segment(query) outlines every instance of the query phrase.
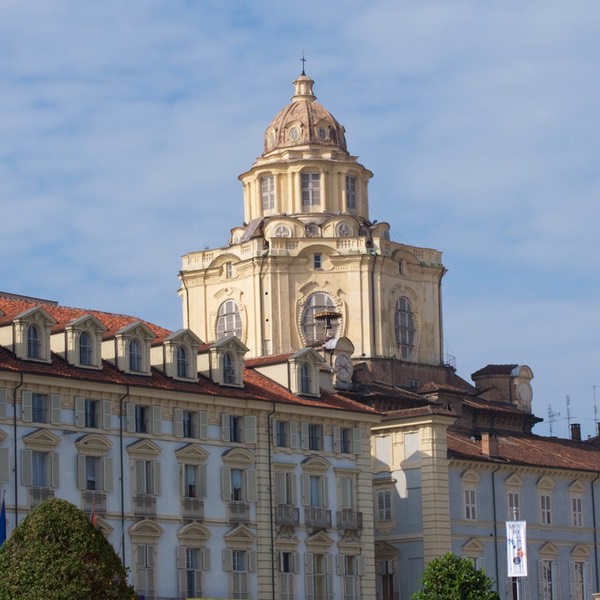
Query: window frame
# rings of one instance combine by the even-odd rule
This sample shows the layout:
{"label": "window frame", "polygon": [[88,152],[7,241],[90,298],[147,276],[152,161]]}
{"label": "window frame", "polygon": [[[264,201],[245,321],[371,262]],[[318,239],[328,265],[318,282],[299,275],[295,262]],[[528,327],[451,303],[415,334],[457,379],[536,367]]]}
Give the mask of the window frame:
{"label": "window frame", "polygon": [[270,211],[274,210],[275,206],[275,194],[274,175],[265,175],[260,178],[261,201],[262,211]]}
{"label": "window frame", "polygon": [[303,172],[301,175],[301,203],[303,209],[322,205],[321,204],[321,174],[318,172]]}
{"label": "window frame", "polygon": [[396,346],[402,359],[407,359],[411,358],[414,352],[415,346],[416,329],[414,313],[409,297],[402,296],[396,299],[394,317],[394,329]]}
{"label": "window frame", "polygon": [[357,209],[357,177],[352,175],[346,175],[346,208],[349,212]]}

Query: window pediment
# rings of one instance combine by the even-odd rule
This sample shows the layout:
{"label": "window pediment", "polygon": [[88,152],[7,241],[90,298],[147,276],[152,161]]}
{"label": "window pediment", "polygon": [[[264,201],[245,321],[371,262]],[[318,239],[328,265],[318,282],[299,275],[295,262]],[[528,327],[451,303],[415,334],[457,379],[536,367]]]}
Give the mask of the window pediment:
{"label": "window pediment", "polygon": [[540,557],[552,558],[558,555],[559,551],[558,547],[554,543],[550,542],[546,542],[539,550],[538,553]]}
{"label": "window pediment", "polygon": [[204,525],[194,522],[181,527],[176,533],[181,545],[189,545],[200,542],[206,542],[211,537],[211,533]]}
{"label": "window pediment", "polygon": [[485,548],[483,544],[476,538],[472,538],[463,544],[462,549],[465,556],[472,557],[476,557],[481,556],[484,552]]}
{"label": "window pediment", "polygon": [[574,560],[578,560],[582,561],[587,559],[590,553],[590,549],[588,546],[581,544],[576,544],[570,552],[570,557]]}
{"label": "window pediment", "polygon": [[480,480],[480,474],[473,470],[466,470],[461,476],[461,480],[463,484],[478,484]]}
{"label": "window pediment", "polygon": [[207,460],[210,454],[204,450],[199,444],[191,443],[182,447],[175,451],[175,455],[179,461],[192,461],[203,462]]}
{"label": "window pediment", "polygon": [[129,527],[128,531],[131,537],[138,543],[144,542],[152,544],[157,542],[164,532],[163,528],[157,523],[149,519],[145,519],[140,521]]}
{"label": "window pediment", "polygon": [[329,547],[334,543],[332,538],[323,531],[319,531],[305,539],[305,544],[309,552],[318,553],[322,553],[326,552]]}
{"label": "window pediment", "polygon": [[248,547],[255,541],[256,537],[254,533],[244,524],[241,524],[223,536],[228,546],[240,546],[244,548]]}
{"label": "window pediment", "polygon": [[130,444],[127,448],[128,453],[133,457],[138,457],[156,456],[160,453],[162,449],[156,443],[149,439],[143,439]]}
{"label": "window pediment", "polygon": [[321,457],[317,456],[313,456],[303,460],[301,464],[303,470],[308,472],[309,471],[319,473],[323,473],[331,468],[331,463],[325,459]]}
{"label": "window pediment", "polygon": [[45,451],[49,451],[59,445],[61,441],[61,439],[51,431],[47,429],[39,429],[21,438],[28,449]]}
{"label": "window pediment", "polygon": [[537,488],[541,490],[554,490],[555,488],[555,482],[547,476],[543,476],[538,480],[537,484]]}
{"label": "window pediment", "polygon": [[108,438],[102,435],[96,434],[90,434],[81,437],[76,440],[75,445],[82,453],[91,454],[106,454],[112,449],[112,443]]}
{"label": "window pediment", "polygon": [[234,466],[247,466],[251,465],[255,463],[255,456],[250,452],[242,448],[234,448],[228,450],[223,453],[222,458],[224,464]]}
{"label": "window pediment", "polygon": [[508,487],[522,487],[523,485],[523,479],[517,474],[514,473],[505,479],[505,486]]}
{"label": "window pediment", "polygon": [[578,480],[576,480],[570,485],[568,489],[571,494],[584,494],[585,490],[585,486]]}

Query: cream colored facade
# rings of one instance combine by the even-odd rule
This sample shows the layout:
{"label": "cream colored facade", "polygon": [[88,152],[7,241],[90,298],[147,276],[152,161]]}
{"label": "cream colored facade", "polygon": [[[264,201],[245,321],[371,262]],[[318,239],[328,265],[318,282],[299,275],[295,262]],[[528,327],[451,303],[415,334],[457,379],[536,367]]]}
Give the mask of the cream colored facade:
{"label": "cream colored facade", "polygon": [[[233,332],[246,344],[252,357],[291,352],[329,338],[347,338],[354,347],[352,358],[391,357],[434,366],[442,363],[441,280],[445,271],[438,251],[390,241],[389,224],[372,222],[369,217],[368,186],[372,173],[347,152],[343,128],[315,98],[312,80],[303,74],[294,81],[294,97],[266,128],[263,153],[241,177],[245,225],[233,228],[229,246],[185,254],[180,273],[184,323],[201,338],[209,341]],[[329,330],[314,315],[326,311],[336,313]]]}

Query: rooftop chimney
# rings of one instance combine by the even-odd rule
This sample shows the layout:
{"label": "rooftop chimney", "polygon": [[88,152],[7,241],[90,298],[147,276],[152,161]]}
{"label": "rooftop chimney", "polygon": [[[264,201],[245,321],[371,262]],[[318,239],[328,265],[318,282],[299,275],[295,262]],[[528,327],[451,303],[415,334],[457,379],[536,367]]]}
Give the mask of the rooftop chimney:
{"label": "rooftop chimney", "polygon": [[485,432],[481,434],[482,452],[485,455],[491,457],[497,457],[499,454],[499,445],[498,436],[493,433]]}
{"label": "rooftop chimney", "polygon": [[576,423],[575,423],[571,425],[571,439],[574,441],[581,441],[581,425]]}

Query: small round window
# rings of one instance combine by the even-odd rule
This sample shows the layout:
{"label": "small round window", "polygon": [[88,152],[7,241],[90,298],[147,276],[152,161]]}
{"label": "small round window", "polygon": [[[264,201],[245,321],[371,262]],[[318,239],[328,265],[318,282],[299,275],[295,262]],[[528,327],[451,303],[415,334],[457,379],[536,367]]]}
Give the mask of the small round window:
{"label": "small round window", "polygon": [[289,136],[290,134],[290,139],[295,142],[296,141],[299,139],[299,131],[297,127],[293,127],[290,129]]}

